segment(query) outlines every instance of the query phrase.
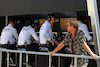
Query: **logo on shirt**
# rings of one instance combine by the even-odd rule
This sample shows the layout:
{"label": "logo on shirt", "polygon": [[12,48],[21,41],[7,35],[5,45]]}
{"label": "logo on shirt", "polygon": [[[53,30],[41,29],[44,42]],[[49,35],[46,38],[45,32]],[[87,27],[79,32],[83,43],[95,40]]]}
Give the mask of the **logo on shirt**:
{"label": "logo on shirt", "polygon": [[7,28],[4,28],[3,31],[9,31],[11,29]]}
{"label": "logo on shirt", "polygon": [[28,31],[30,29],[26,28],[23,28],[22,31]]}

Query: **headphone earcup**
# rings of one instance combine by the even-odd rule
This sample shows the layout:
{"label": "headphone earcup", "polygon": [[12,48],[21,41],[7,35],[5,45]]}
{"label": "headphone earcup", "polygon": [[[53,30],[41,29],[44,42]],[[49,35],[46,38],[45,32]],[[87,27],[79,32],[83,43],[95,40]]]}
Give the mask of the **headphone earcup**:
{"label": "headphone earcup", "polygon": [[49,21],[52,19],[48,18],[48,22]]}
{"label": "headphone earcup", "polygon": [[49,21],[51,21],[51,16],[48,16],[47,19]]}

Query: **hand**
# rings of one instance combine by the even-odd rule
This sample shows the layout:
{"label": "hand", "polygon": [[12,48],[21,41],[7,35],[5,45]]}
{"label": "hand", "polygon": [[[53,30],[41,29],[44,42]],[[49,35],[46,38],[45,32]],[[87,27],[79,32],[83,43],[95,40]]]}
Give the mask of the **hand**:
{"label": "hand", "polygon": [[53,44],[51,45],[54,46],[54,41],[52,40],[49,41]]}
{"label": "hand", "polygon": [[55,40],[55,44],[58,45],[60,44]]}
{"label": "hand", "polygon": [[90,55],[95,59],[93,60],[98,60],[95,58],[99,56],[97,55],[93,53],[93,54]]}
{"label": "hand", "polygon": [[50,51],[50,55],[54,54],[53,50],[51,53]]}

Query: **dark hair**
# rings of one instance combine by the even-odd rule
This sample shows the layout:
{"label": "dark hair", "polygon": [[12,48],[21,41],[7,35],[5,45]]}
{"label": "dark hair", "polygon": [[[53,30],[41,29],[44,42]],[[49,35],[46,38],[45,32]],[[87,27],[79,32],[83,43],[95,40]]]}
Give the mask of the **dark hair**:
{"label": "dark hair", "polygon": [[12,19],[7,20],[10,21],[7,23],[14,23],[16,22]]}
{"label": "dark hair", "polygon": [[37,27],[39,23],[33,23],[32,26],[33,27],[37,25]]}
{"label": "dark hair", "polygon": [[50,21],[51,21],[51,18],[56,16],[53,16],[55,15],[49,14],[47,16],[47,20]]}

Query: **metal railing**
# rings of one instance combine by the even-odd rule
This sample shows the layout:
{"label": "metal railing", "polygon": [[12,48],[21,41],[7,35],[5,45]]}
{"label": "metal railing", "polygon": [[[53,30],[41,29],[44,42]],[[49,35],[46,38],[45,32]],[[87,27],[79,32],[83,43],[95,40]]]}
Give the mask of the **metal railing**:
{"label": "metal railing", "polygon": [[[51,65],[52,59],[51,61],[52,57],[51,58],[50,53],[46,52],[42,52],[28,51],[24,51],[14,50],[4,49],[0,48],[0,61],[2,62],[2,56],[2,52],[6,52],[7,54],[7,67],[9,67],[9,53],[19,53],[19,57],[20,55],[19,60],[19,67],[22,67],[22,54],[26,54],[26,62],[28,62],[28,54],[34,54],[35,56],[36,57],[38,55],[45,55],[49,56],[48,60],[49,58],[49,67],[51,67]],[[54,56],[58,56],[58,67],[60,67],[60,57],[74,57],[74,66],[77,67],[77,58],[84,58],[93,59],[93,57],[89,56],[81,55],[67,54],[56,53],[52,55]],[[96,57],[97,60],[100,60],[100,57]],[[2,66],[2,63],[1,63],[0,62],[0,67]],[[35,63],[36,64],[38,64],[37,63],[37,59]],[[37,66],[35,65],[35,67]],[[27,67],[27,66],[26,65],[26,67]],[[36,59],[36,58],[35,58],[35,59]]]}

